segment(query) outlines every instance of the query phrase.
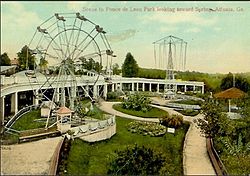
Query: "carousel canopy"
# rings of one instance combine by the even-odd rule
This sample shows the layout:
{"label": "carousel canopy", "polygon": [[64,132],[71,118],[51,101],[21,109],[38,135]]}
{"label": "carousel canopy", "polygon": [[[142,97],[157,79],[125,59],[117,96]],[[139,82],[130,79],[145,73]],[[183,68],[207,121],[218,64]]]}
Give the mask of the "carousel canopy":
{"label": "carousel canopy", "polygon": [[246,94],[246,93],[237,88],[233,87],[231,88],[230,88],[221,92],[214,94],[214,97],[217,98],[232,99],[242,98],[247,95]]}

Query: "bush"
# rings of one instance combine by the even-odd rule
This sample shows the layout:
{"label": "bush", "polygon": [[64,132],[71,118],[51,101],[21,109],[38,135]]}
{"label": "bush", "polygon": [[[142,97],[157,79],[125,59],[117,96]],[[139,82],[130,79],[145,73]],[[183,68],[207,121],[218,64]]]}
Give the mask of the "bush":
{"label": "bush", "polygon": [[150,106],[151,100],[149,98],[142,95],[138,93],[133,94],[129,95],[127,99],[122,103],[122,107],[125,109],[129,109],[131,110],[147,112],[148,111],[153,107]]}
{"label": "bush", "polygon": [[172,114],[174,115],[165,116],[162,118],[160,118],[160,124],[165,125],[163,126],[177,128],[183,124],[183,117],[182,115]]}
{"label": "bush", "polygon": [[122,96],[124,94],[122,92],[116,91],[114,92],[108,92],[107,95],[107,99],[110,100],[115,100],[119,98],[119,96]]}
{"label": "bush", "polygon": [[133,121],[135,122],[130,122],[128,125],[128,130],[133,133],[137,133],[145,135],[156,136],[160,136],[165,134],[166,132],[166,127],[157,123],[153,122],[149,122]]}
{"label": "bush", "polygon": [[143,146],[139,148],[136,144],[133,148],[128,148],[122,151],[116,151],[117,157],[110,163],[110,167],[108,171],[108,174],[115,175],[159,175],[159,172],[162,166],[164,165],[165,161],[165,157],[161,153],[154,151],[150,148],[147,148]]}

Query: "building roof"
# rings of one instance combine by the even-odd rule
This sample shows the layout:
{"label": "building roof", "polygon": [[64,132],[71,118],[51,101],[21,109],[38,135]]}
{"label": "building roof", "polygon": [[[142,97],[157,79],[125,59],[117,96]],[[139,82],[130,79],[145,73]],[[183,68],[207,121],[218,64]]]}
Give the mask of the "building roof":
{"label": "building roof", "polygon": [[0,66],[0,71],[2,72],[6,71],[10,69],[16,68],[16,66]]}
{"label": "building roof", "polygon": [[231,99],[238,98],[242,98],[247,95],[246,94],[246,93],[237,88],[233,87],[231,88],[230,88],[221,92],[214,94],[214,97],[217,98]]}
{"label": "building roof", "polygon": [[57,111],[58,114],[69,114],[73,112],[68,108],[66,107],[60,107]]}
{"label": "building roof", "polygon": [[18,65],[19,63],[18,59],[14,58],[15,59],[11,60],[11,65]]}

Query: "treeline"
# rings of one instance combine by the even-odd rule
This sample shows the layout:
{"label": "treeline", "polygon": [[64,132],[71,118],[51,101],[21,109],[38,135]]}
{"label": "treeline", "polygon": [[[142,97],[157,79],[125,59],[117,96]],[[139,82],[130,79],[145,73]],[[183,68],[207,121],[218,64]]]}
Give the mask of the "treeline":
{"label": "treeline", "polygon": [[[204,82],[205,84],[205,91],[208,92],[217,92],[223,90],[227,88],[233,87],[233,78],[232,73],[224,74],[218,74],[220,73],[212,74],[193,71],[187,71],[183,72],[179,71],[175,73],[175,79],[180,79],[184,81],[197,81]],[[166,71],[164,70],[157,69],[139,68],[138,74],[137,77],[152,79],[165,79],[166,75]],[[235,86],[246,92],[250,92],[250,73],[239,73],[235,74]]]}

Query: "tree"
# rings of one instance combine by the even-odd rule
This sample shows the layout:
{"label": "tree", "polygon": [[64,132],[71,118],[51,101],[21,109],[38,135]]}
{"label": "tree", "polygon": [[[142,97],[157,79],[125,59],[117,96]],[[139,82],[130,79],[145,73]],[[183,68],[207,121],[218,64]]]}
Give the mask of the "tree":
{"label": "tree", "polygon": [[42,57],[40,60],[40,61],[39,65],[41,70],[44,71],[46,71],[48,67],[48,62],[49,61],[45,60],[46,59]]}
{"label": "tree", "polygon": [[202,106],[202,114],[204,115],[204,119],[202,118],[198,118],[197,121],[195,121],[203,134],[207,137],[215,138],[217,135],[224,135],[226,131],[223,127],[224,125],[229,123],[229,121],[226,115],[222,113],[222,108],[219,104],[212,101],[213,100],[207,100]]}
{"label": "tree", "polygon": [[131,53],[127,53],[125,60],[122,66],[122,76],[125,77],[137,77],[138,75],[139,66],[138,65],[135,59],[134,58]]}
{"label": "tree", "polygon": [[160,170],[164,164],[165,163],[165,159],[161,153],[158,153],[149,148],[143,147],[145,146],[139,147],[136,145],[132,148],[127,148],[126,150],[122,151],[116,151],[117,155],[117,157],[110,163],[110,167],[108,171],[108,174],[115,175],[159,175]]}
{"label": "tree", "polygon": [[0,66],[10,66],[11,64],[10,58],[9,57],[7,53],[6,52],[2,54],[1,53],[0,62]]}
{"label": "tree", "polygon": [[22,70],[26,69],[26,65],[28,68],[28,69],[32,69],[30,70],[34,69],[35,63],[35,56],[33,54],[32,50],[27,47],[29,46],[25,45],[21,50],[21,51],[17,53],[19,64],[20,70]]}
{"label": "tree", "polygon": [[112,65],[113,75],[119,75],[121,72],[120,68],[119,70],[119,65],[116,63]]}
{"label": "tree", "polygon": [[[247,92],[250,90],[250,83],[246,80],[248,79],[241,77],[243,76],[238,75],[236,76],[235,77],[235,87],[242,90],[242,91]],[[222,79],[220,86],[221,89],[224,90],[228,89],[234,86],[233,84],[234,80],[234,76],[233,74],[229,72],[227,76]]]}

